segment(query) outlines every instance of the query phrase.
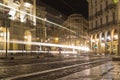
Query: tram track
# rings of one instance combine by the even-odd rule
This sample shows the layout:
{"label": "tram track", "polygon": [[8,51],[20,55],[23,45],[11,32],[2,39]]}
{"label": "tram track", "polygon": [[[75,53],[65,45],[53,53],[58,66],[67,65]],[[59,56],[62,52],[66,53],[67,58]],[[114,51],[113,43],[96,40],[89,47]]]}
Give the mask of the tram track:
{"label": "tram track", "polygon": [[[7,78],[3,78],[6,80],[47,80],[47,79],[44,78],[50,78],[48,77],[52,78],[48,80],[52,80],[55,79],[58,77],[66,75],[77,72],[78,71],[79,71],[89,68],[102,64],[107,61],[112,60],[110,59],[103,58],[101,59],[92,59],[85,61],[80,62],[79,60],[74,62],[73,60],[73,62],[65,63],[60,63],[60,62],[56,64],[54,63],[55,64],[51,64],[45,65],[49,68],[45,69],[44,67],[44,70],[40,70],[33,72],[24,74],[20,74],[15,76],[11,76]],[[37,78],[39,79],[34,79]],[[70,63],[72,64],[69,64]]]}

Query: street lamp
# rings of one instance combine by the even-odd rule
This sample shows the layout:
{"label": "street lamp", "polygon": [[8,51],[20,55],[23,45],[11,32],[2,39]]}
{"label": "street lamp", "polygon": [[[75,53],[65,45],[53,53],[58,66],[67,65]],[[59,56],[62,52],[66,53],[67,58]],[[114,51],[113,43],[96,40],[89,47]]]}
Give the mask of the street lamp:
{"label": "street lamp", "polygon": [[55,43],[58,43],[59,42],[59,38],[57,36],[55,39]]}

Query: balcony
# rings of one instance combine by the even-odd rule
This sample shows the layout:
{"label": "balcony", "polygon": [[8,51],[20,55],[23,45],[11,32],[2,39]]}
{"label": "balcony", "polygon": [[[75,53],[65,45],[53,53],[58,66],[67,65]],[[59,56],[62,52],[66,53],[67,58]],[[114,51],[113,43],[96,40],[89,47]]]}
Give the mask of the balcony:
{"label": "balcony", "polygon": [[108,23],[97,26],[94,28],[88,31],[90,32],[99,31],[97,30],[101,31],[99,30],[104,28],[105,29],[106,29],[110,27],[112,27],[112,25],[116,25],[118,23],[116,22],[118,21],[114,20],[110,22],[108,22]]}
{"label": "balcony", "polygon": [[112,21],[111,21],[107,23],[106,22],[106,26],[116,25],[118,23],[116,22],[118,21],[114,20]]}

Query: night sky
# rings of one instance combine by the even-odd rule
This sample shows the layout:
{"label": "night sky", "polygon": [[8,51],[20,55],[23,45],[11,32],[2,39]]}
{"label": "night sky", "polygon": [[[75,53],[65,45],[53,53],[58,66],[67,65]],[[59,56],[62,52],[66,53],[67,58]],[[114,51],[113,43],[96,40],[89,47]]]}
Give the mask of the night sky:
{"label": "night sky", "polygon": [[54,8],[62,13],[67,16],[71,15],[69,14],[74,14],[79,13],[77,14],[82,14],[84,18],[85,17],[87,20],[88,16],[88,4],[86,0],[37,0],[37,5],[40,5],[41,1],[42,2]]}

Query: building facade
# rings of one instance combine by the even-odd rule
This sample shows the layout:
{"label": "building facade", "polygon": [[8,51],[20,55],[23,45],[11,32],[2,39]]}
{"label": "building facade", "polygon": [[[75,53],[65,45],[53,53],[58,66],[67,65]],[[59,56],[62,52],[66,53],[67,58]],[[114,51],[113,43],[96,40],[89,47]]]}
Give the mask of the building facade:
{"label": "building facade", "polygon": [[87,32],[88,22],[81,14],[73,14],[69,16],[67,20],[63,23],[64,26],[71,30],[75,31],[75,33],[68,31],[67,30],[65,34],[64,35],[64,40],[65,38],[64,42],[65,44],[70,45],[82,46],[86,46],[87,45],[86,41],[87,43],[87,39],[86,39],[88,36]]}
{"label": "building facade", "polygon": [[[60,18],[63,16],[58,16],[61,15],[60,12],[59,12],[52,8],[46,5],[38,6],[36,4],[36,0],[1,0],[0,3],[0,50],[6,50],[6,44],[8,50],[34,50],[33,47],[37,48],[39,46],[34,46],[29,43],[31,42],[35,42],[33,41],[42,42],[59,43],[61,38],[60,39],[62,33],[62,29],[57,26],[54,25],[46,22],[46,21],[38,19],[41,18],[51,21],[56,22],[54,23],[60,22],[62,22],[58,24],[63,24],[61,23],[65,21],[64,20]],[[8,40],[8,43],[6,43],[6,40]],[[9,44],[9,41],[13,41],[15,42],[10,42]],[[22,41],[22,43],[19,43],[19,41]],[[7,30],[6,32],[6,27],[8,27]],[[38,18],[34,17],[36,16],[40,18]],[[58,14],[60,14],[59,15],[55,15]],[[9,17],[6,16],[10,15],[9,16]],[[25,45],[24,43],[25,41]]]}
{"label": "building facade", "polygon": [[120,54],[120,0],[88,0],[89,10],[89,33],[91,40],[90,38],[90,42],[91,50],[95,52],[100,52],[100,53],[102,52],[118,55]]}
{"label": "building facade", "polygon": [[[6,41],[7,40],[8,42],[11,41],[20,41],[31,42],[35,40],[33,40],[35,37],[35,30],[32,28],[35,28],[36,22],[36,18],[34,16],[36,16],[36,0],[1,0],[0,3],[0,48],[1,50],[5,50],[6,48],[6,44],[7,46],[7,49],[12,50],[29,50],[31,49],[31,45],[29,44],[25,45],[23,44],[13,43],[9,43],[7,44]],[[6,16],[10,15],[9,16],[9,17]],[[32,14],[33,16],[31,16]]]}
{"label": "building facade", "polygon": [[[43,42],[56,43],[58,43],[56,44],[61,43],[62,38],[61,33],[62,35],[64,30],[66,30],[56,25],[52,24],[48,22],[37,19],[36,32],[36,36],[38,40],[36,41]],[[60,25],[64,22],[64,15],[60,13],[60,12],[53,8],[49,6],[48,5],[41,2],[41,5],[39,6],[37,6],[37,12],[36,10],[37,13],[35,14],[39,17],[43,17],[42,18],[47,20],[51,22],[55,22],[53,23]]]}
{"label": "building facade", "polygon": [[[87,32],[86,30],[88,26],[87,20],[86,20],[79,14],[74,14],[69,16],[68,19],[64,17],[67,17],[58,11],[46,5],[38,6],[36,4],[36,0],[1,0],[0,3],[0,50],[7,50],[5,49],[12,50],[26,50],[30,51],[31,50],[35,50],[33,49],[34,47],[36,51],[37,50],[39,46],[34,46],[30,43],[33,42],[44,42],[60,44],[72,45],[72,44],[80,46],[80,45],[84,45],[86,44],[84,36],[87,36]],[[63,23],[63,27],[67,27],[67,28],[76,32],[75,34],[71,33],[70,31],[66,29],[53,24],[50,24],[53,22],[59,25],[59,24],[62,25]],[[46,22],[45,20],[41,20],[41,18],[44,19],[51,21],[52,21],[51,23]],[[37,17],[37,18],[35,17],[36,15]],[[18,42],[21,41],[23,42]],[[7,45],[7,49],[6,47]],[[6,43],[7,42],[9,43]]]}

